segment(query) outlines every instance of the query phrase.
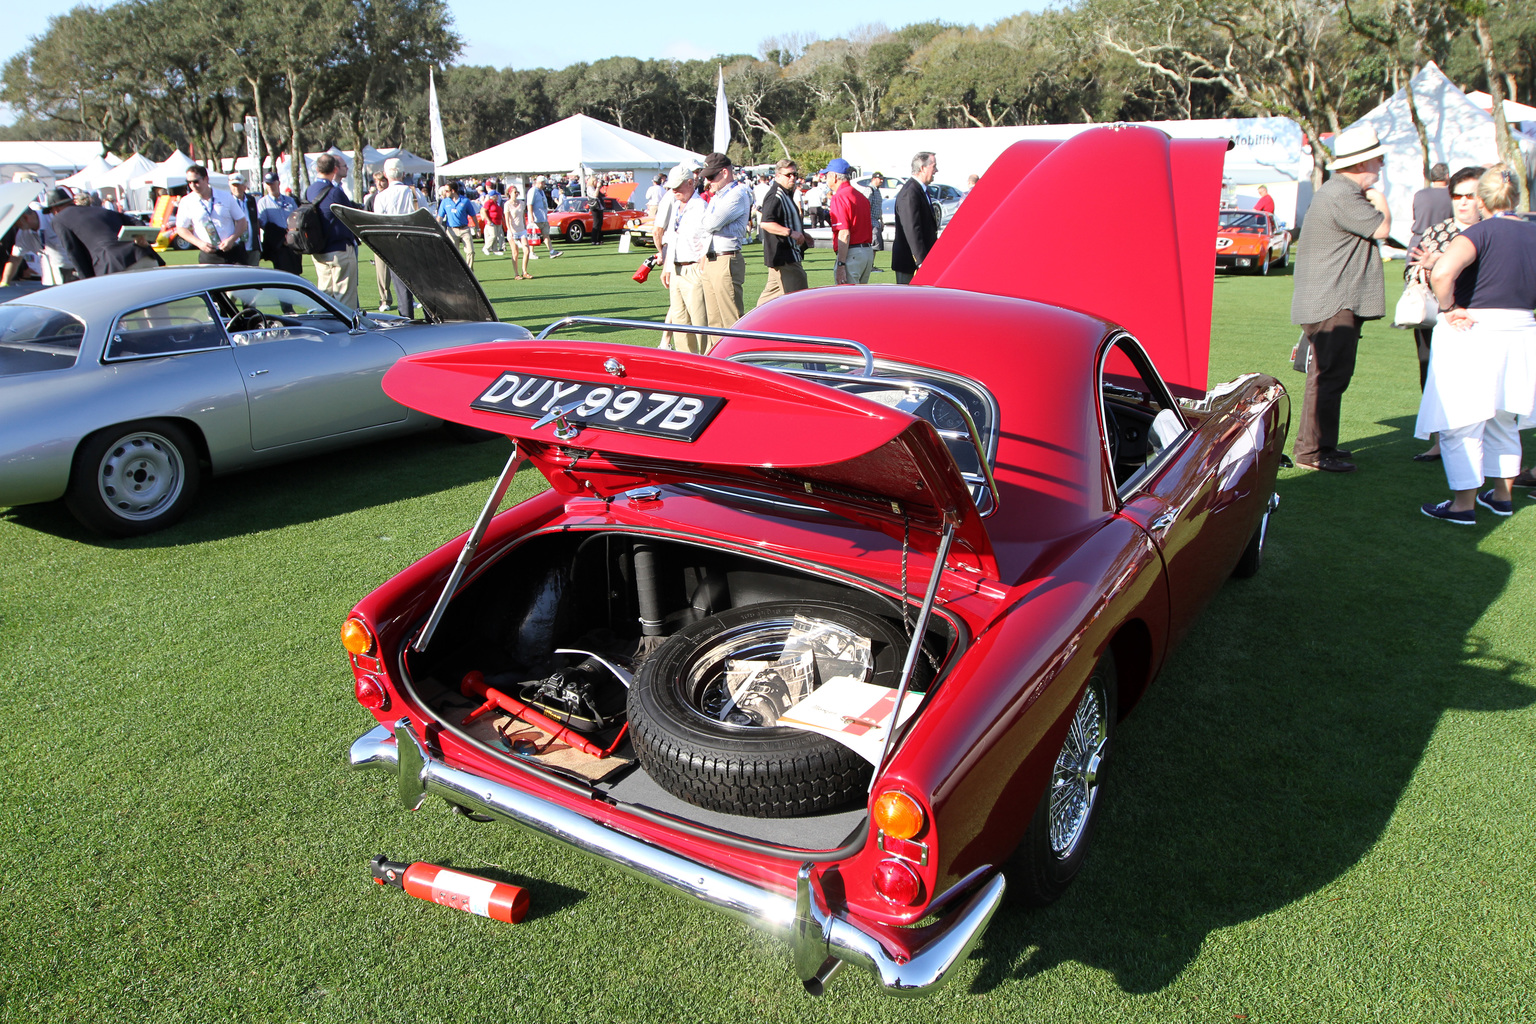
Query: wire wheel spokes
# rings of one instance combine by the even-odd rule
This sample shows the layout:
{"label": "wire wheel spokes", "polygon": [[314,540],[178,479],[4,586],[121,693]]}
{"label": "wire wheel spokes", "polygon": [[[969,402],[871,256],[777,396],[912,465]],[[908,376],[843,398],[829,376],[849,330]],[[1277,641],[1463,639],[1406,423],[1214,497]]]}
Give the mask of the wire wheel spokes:
{"label": "wire wheel spokes", "polygon": [[1108,724],[1102,682],[1096,674],[1090,681],[1074,715],[1061,751],[1053,769],[1050,802],[1050,842],[1053,853],[1063,859],[1072,855],[1084,835],[1099,789],[1099,772],[1108,738]]}

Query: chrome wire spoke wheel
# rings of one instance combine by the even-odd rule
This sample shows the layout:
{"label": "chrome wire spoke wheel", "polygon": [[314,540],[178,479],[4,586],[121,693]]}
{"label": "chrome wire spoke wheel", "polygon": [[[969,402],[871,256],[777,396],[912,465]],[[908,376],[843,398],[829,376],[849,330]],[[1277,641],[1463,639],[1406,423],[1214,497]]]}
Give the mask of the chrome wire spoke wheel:
{"label": "chrome wire spoke wheel", "polygon": [[[739,728],[777,728],[777,717],[794,701],[782,678],[771,672],[735,693],[728,680],[728,666],[754,662],[770,666],[783,655],[785,644],[795,624],[794,617],[773,617],[746,623],[724,632],[694,656],[684,675],[679,680],[682,702],[710,720]],[[837,623],[815,619],[810,621],[816,628],[837,634],[846,644],[859,640],[857,634]]]}
{"label": "chrome wire spoke wheel", "polygon": [[1073,717],[1064,743],[1053,770],[1049,809],[1051,850],[1059,860],[1072,856],[1083,835],[1099,792],[1099,774],[1109,734],[1109,725],[1102,681],[1097,673],[1090,681]]}
{"label": "chrome wire spoke wheel", "polygon": [[104,454],[97,468],[97,488],[104,505],[123,520],[137,521],[153,519],[175,502],[182,492],[187,472],[181,452],[170,440],[157,433],[142,431],[124,436]]}

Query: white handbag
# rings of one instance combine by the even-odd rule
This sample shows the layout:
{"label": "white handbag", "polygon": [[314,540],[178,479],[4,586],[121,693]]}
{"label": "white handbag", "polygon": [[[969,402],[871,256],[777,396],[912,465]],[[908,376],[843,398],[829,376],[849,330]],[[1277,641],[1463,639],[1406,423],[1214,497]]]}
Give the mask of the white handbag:
{"label": "white handbag", "polygon": [[1438,301],[1430,288],[1422,282],[1413,282],[1406,285],[1395,307],[1392,326],[1400,328],[1428,328],[1434,325],[1438,316]]}

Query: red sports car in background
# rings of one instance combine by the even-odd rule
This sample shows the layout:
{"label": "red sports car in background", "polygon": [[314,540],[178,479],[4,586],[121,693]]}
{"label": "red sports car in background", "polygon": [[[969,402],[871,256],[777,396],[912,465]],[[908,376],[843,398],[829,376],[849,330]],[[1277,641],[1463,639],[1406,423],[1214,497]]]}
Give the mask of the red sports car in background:
{"label": "red sports car in background", "polygon": [[[561,200],[557,210],[551,211],[548,218],[551,234],[562,235],[570,243],[580,243],[593,230],[593,215],[589,208],[590,200],[586,197],[566,197]],[[603,227],[605,232],[617,232],[644,217],[644,211],[631,210],[625,203],[613,198],[604,198]]]}
{"label": "red sports car in background", "polygon": [[1258,274],[1268,274],[1271,268],[1276,265],[1283,269],[1288,263],[1290,239],[1289,232],[1277,226],[1273,214],[1266,211],[1222,209],[1219,216],[1216,244],[1216,264],[1219,269],[1246,269]]}
{"label": "red sports car in background", "polygon": [[[433,792],[456,806],[523,825],[787,937],[803,985],[816,994],[842,963],[861,965],[896,995],[930,992],[977,941],[1008,887],[1036,905],[1056,899],[1081,868],[1090,843],[1118,727],[1224,580],[1258,570],[1290,413],[1281,383],[1258,373],[1206,388],[1212,282],[1208,250],[1225,146],[1125,126],[1014,146],[990,168],[908,287],[823,288],[778,298],[745,316],[707,356],[548,337],[509,346],[480,346],[408,358],[385,377],[388,394],[413,409],[512,438],[514,453],[471,533],[423,558],[360,602],[342,628],[359,700],[377,723],[351,747],[352,764],[394,772],[406,806]],[[1052,215],[1062,187],[1098,177],[1107,166],[1142,202],[1151,237],[1171,240],[1150,266],[1104,265],[1092,225],[1039,247],[1014,246],[1015,233]],[[520,461],[535,465],[550,488],[494,515]]]}

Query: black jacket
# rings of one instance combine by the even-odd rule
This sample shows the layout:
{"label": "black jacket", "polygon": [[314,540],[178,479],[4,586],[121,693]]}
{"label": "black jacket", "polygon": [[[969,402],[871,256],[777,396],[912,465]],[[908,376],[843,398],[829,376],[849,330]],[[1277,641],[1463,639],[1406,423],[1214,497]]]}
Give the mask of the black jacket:
{"label": "black jacket", "polygon": [[94,206],[66,206],[52,213],[51,228],[58,236],[72,260],[80,277],[85,278],[104,275],[125,270],[147,253],[163,265],[163,261],[150,249],[116,237],[124,225],[137,225],[137,221],[121,213]]}
{"label": "black jacket", "polygon": [[898,193],[895,206],[896,227],[891,260],[892,271],[911,274],[915,272],[926,257],[937,237],[938,226],[926,188],[914,177],[907,180]]}

